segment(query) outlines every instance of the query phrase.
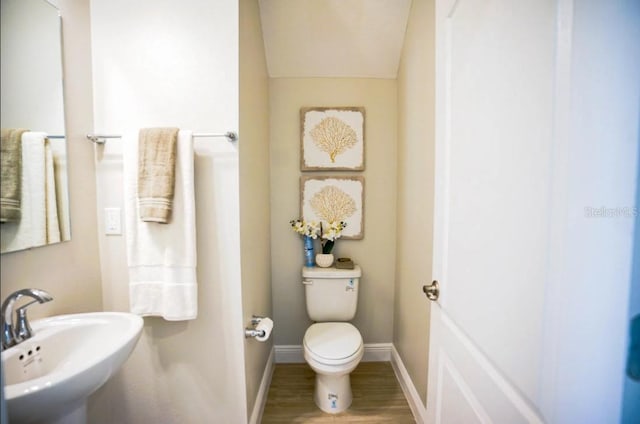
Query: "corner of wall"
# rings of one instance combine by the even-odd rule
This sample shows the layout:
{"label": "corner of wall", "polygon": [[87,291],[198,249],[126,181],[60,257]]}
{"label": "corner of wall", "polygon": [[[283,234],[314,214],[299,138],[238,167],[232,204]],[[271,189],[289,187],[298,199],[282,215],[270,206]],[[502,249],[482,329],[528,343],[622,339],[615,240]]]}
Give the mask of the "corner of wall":
{"label": "corner of wall", "polygon": [[431,226],[433,220],[435,95],[434,90],[435,79],[434,18],[435,5],[433,0],[414,0],[411,7],[398,75],[398,137],[397,232],[394,316],[394,345],[422,401],[426,403],[430,304],[421,292],[421,286],[427,283],[432,274],[432,258],[433,230]]}
{"label": "corner of wall", "polygon": [[[269,116],[268,78],[258,3],[252,0],[241,0],[239,4],[239,70],[240,74],[239,85],[240,99],[239,103],[240,131],[239,149],[240,199],[241,272],[243,317],[245,324],[249,325],[252,315],[272,316],[271,290],[270,203]],[[269,361],[273,345],[272,338],[263,344],[254,339],[245,339],[244,352],[247,409],[248,417],[254,414],[262,395],[265,370],[271,369]]]}

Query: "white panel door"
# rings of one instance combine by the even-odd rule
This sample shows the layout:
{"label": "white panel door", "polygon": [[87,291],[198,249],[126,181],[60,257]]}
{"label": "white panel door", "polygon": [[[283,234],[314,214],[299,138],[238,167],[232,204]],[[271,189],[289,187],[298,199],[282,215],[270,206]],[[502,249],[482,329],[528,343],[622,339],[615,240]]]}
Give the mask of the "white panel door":
{"label": "white panel door", "polygon": [[634,199],[638,165],[640,66],[640,3],[627,1],[521,0],[436,0],[436,188],[434,228],[434,279],[440,282],[440,297],[431,307],[427,418],[429,423],[612,423],[619,422],[624,363],[634,223],[640,225]]}
{"label": "white panel door", "polygon": [[556,5],[552,0],[513,1],[509,0],[437,1],[436,12],[436,209],[434,259],[434,277],[441,282],[441,298],[432,305],[429,380],[427,411],[430,422],[447,424],[462,423],[519,423],[543,421],[533,404],[540,394],[540,351],[543,341],[544,283],[547,271],[551,199],[550,195],[554,128],[554,82],[556,70]]}

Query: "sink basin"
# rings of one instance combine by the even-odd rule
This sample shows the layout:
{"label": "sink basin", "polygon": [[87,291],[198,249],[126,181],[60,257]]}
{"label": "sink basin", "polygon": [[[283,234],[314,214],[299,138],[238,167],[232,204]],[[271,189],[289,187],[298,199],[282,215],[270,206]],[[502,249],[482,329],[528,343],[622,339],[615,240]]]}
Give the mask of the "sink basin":
{"label": "sink basin", "polygon": [[116,372],[129,356],[138,341],[143,325],[142,317],[128,313],[102,312],[64,315],[33,321],[31,325],[35,335],[31,338],[2,352],[5,386],[5,396],[10,422],[15,423],[31,423],[82,422],[86,420],[86,398],[101,386]]}

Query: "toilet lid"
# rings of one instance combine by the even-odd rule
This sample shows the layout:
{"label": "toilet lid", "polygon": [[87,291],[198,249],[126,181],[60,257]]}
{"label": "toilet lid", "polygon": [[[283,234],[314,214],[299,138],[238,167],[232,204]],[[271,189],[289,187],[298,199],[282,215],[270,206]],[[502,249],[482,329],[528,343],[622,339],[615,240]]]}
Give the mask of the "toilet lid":
{"label": "toilet lid", "polygon": [[306,348],[318,357],[330,360],[335,360],[347,358],[355,354],[362,345],[362,338],[356,327],[349,323],[343,322],[332,322],[328,323],[317,323],[310,326],[306,331],[303,342]]}

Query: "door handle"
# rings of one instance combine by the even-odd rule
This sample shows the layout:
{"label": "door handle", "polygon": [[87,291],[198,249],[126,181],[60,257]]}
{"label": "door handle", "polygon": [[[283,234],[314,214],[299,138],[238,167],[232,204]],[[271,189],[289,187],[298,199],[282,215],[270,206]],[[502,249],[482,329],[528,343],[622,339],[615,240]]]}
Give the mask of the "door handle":
{"label": "door handle", "polygon": [[439,297],[439,284],[437,280],[435,280],[429,285],[424,285],[423,287],[423,291],[429,300],[433,301],[437,301]]}

